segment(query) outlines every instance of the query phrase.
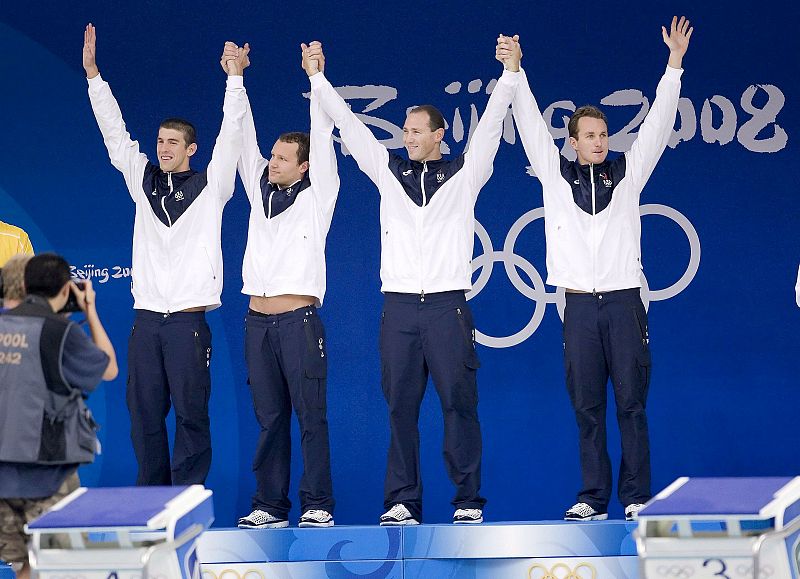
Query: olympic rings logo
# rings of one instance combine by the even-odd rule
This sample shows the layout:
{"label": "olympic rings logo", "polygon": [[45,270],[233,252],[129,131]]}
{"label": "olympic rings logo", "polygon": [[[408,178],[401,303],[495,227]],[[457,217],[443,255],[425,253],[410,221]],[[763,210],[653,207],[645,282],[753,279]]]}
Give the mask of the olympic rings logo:
{"label": "olympic rings logo", "polygon": [[[491,277],[495,262],[502,262],[506,273],[513,286],[525,297],[535,302],[535,309],[529,322],[520,330],[513,334],[501,337],[489,336],[476,329],[475,335],[477,343],[494,348],[506,348],[520,344],[533,335],[543,319],[548,303],[555,303],[562,321],[565,304],[565,288],[559,288],[554,292],[547,292],[541,275],[529,261],[515,253],[515,245],[520,234],[525,227],[544,216],[544,208],[540,207],[523,214],[511,227],[505,240],[502,250],[494,250],[491,239],[483,226],[476,219],[475,232],[483,248],[483,253],[472,260],[473,273],[481,270],[472,288],[466,295],[468,300],[478,295],[485,287]],[[642,275],[642,299],[647,310],[651,302],[669,299],[681,293],[693,280],[699,268],[700,258],[700,241],[696,229],[686,217],[674,208],[659,204],[640,205],[640,215],[659,215],[674,221],[686,235],[690,248],[690,257],[685,272],[676,282],[666,288],[655,290],[649,288],[646,278]],[[525,282],[519,274],[518,269],[523,271],[532,282],[532,286]]]}
{"label": "olympic rings logo", "polygon": [[203,569],[202,574],[203,579],[265,579],[264,573],[260,570],[253,568],[247,569],[246,571],[242,572],[236,569],[228,568],[222,570],[218,573],[208,570]]}
{"label": "olympic rings logo", "polygon": [[694,566],[678,565],[661,565],[655,570],[660,577],[669,577],[679,579],[687,579],[694,574]]}
{"label": "olympic rings logo", "polygon": [[[771,565],[767,564],[768,565],[759,565],[759,579],[770,579],[774,574],[775,570]],[[738,575],[745,577],[753,577],[753,569],[752,565],[747,565],[743,564],[737,566],[736,571]]]}
{"label": "olympic rings logo", "polygon": [[549,569],[545,566],[538,563],[531,566],[528,571],[527,576],[528,579],[596,579],[597,575],[596,569],[590,564],[586,562],[581,562],[573,569],[569,567],[566,563],[558,563]]}

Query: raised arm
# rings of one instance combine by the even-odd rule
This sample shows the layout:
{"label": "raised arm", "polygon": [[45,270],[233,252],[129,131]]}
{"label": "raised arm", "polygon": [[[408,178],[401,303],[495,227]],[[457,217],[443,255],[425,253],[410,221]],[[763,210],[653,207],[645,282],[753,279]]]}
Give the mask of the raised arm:
{"label": "raised arm", "polygon": [[[217,138],[207,170],[208,184],[213,184],[223,204],[227,202],[234,193],[236,168],[242,149],[242,128],[247,106],[246,92],[243,85],[243,71],[249,64],[249,56],[250,47],[247,43],[241,48],[232,43],[227,43],[220,63],[228,76],[223,107],[223,119],[220,132]],[[231,54],[226,54],[226,50],[230,50]]]}
{"label": "raised arm", "polygon": [[340,131],[341,139],[358,164],[360,169],[378,186],[381,172],[388,164],[388,151],[379,142],[368,128],[356,116],[324,76],[324,55],[321,44],[312,42],[312,45],[301,44],[303,67],[309,77],[312,91],[312,103],[315,99],[322,109],[333,121]]}
{"label": "raised arm", "polygon": [[[487,104],[486,108],[473,133],[464,158],[464,166],[471,178],[473,197],[476,197],[481,188],[491,176],[493,169],[493,161],[498,149],[505,117],[517,87],[520,78],[519,69],[521,54],[517,46],[517,51],[512,50],[503,63],[504,71],[494,88]],[[500,39],[507,38],[501,35]]]}
{"label": "raised arm", "polygon": [[670,51],[667,68],[656,89],[656,97],[648,114],[638,131],[637,138],[626,155],[628,168],[627,172],[636,182],[635,191],[641,191],[668,143],[675,121],[680,92],[680,78],[683,72],[682,61],[688,47],[693,30],[688,20],[682,16],[679,21],[676,15],[672,21],[669,34],[662,26],[662,38]]}
{"label": "raised arm", "polygon": [[[241,153],[237,166],[242,179],[248,200],[252,203],[255,195],[260,195],[260,179],[268,163],[266,159],[261,155],[257,139],[253,115],[248,95],[244,94],[246,108],[242,124],[242,146]],[[234,43],[226,41],[220,64],[227,74],[227,61],[236,58],[239,54],[239,47]],[[248,51],[245,59],[242,63],[242,70],[250,65],[249,56],[249,44],[245,44]]]}
{"label": "raised arm", "polygon": [[[514,118],[523,147],[537,177],[543,184],[560,176],[560,155],[532,92],[524,70],[520,68],[521,77],[512,104]],[[496,58],[505,64],[505,60],[516,50],[522,56],[517,35],[512,39],[501,37],[498,42]]]}
{"label": "raised arm", "polygon": [[90,22],[84,31],[83,64],[87,77],[90,102],[105,143],[112,165],[122,173],[131,196],[136,200],[134,193],[141,184],[141,180],[147,161],[146,156],[140,152],[138,142],[131,139],[126,129],[119,106],[107,82],[102,79],[96,63],[96,29]]}
{"label": "raised arm", "polygon": [[799,308],[800,306],[800,265],[798,268],[798,275],[795,289],[796,293],[796,302]]}
{"label": "raised arm", "polygon": [[[332,133],[334,126],[333,120],[323,109],[319,102],[319,97],[312,94],[310,100],[310,116],[311,120],[309,177],[313,185],[312,189],[325,215],[332,213],[338,194],[340,183]],[[305,48],[319,49],[319,55],[314,49],[314,56],[306,56],[306,50],[301,65],[309,76],[324,71],[324,56],[321,51],[322,45],[317,41],[313,41]]]}

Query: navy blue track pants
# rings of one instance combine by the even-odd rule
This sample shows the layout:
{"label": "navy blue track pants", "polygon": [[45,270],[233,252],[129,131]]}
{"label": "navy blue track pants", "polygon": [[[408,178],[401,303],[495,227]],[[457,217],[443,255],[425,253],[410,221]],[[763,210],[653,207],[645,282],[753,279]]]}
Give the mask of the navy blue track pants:
{"label": "navy blue track pants", "polygon": [[[131,420],[131,436],[138,465],[137,485],[177,485],[204,484],[211,465],[211,442],[208,406],[210,391],[211,334],[203,312],[182,312],[167,314],[137,309],[129,342],[128,357],[128,378],[126,398]],[[171,464],[165,420],[172,404],[175,409],[176,424],[173,454]]]}
{"label": "navy blue track pants", "polygon": [[327,355],[324,326],[315,307],[309,306],[286,313],[271,315],[249,311],[246,320],[245,352],[255,413],[261,429],[253,464],[257,487],[252,502],[252,508],[264,510],[277,517],[286,518],[291,507],[289,496],[291,453],[291,416],[293,406],[299,422],[304,469],[299,486],[301,510],[320,509],[333,513],[334,505],[331,475],[326,395]]}
{"label": "navy blue track pants", "polygon": [[441,402],[444,420],[444,457],[449,477],[457,489],[452,504],[457,508],[482,508],[486,501],[480,495],[482,443],[477,410],[478,398],[476,373],[479,363],[474,344],[474,322],[462,290],[424,295],[424,302],[418,294],[385,293],[380,335],[383,392],[388,405],[391,432],[384,491],[384,506],[387,510],[397,503],[403,503],[418,521],[422,521],[422,484],[420,470],[418,420],[429,374],[432,378]]}
{"label": "navy blue track pants", "polygon": [[606,414],[607,400],[607,384],[610,376],[615,397],[622,449],[622,460],[619,472],[618,495],[622,505],[644,503],[651,498],[651,479],[648,425],[645,410],[651,370],[647,317],[638,288],[591,294],[567,293],[564,317],[564,340],[567,389],[575,412],[578,426],[583,487],[577,501],[586,503],[601,512],[606,512],[612,489],[611,465],[607,450]]}

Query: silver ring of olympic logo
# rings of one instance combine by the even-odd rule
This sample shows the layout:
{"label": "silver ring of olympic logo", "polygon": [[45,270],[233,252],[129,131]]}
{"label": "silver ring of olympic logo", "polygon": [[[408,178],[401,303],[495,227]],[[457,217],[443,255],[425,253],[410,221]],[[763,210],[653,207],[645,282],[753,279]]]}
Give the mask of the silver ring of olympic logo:
{"label": "silver ring of olympic logo", "polygon": [[[476,329],[475,335],[477,343],[494,348],[505,348],[519,344],[531,337],[542,321],[548,303],[555,303],[562,321],[565,303],[565,288],[557,288],[555,292],[547,292],[541,275],[529,261],[514,252],[517,239],[524,228],[536,220],[544,217],[544,208],[540,207],[523,214],[510,228],[502,250],[496,251],[485,228],[476,219],[475,232],[482,245],[483,253],[472,261],[473,272],[480,271],[472,288],[466,295],[468,300],[474,298],[484,289],[492,274],[495,262],[502,262],[506,273],[513,286],[524,296],[535,302],[535,309],[529,322],[520,330],[512,335],[501,337],[489,336]],[[642,299],[647,310],[651,301],[662,301],[678,295],[690,284],[698,271],[700,260],[700,241],[696,230],[688,218],[674,208],[659,204],[640,205],[640,215],[661,215],[675,222],[685,232],[690,248],[690,257],[686,270],[678,280],[667,288],[656,290],[649,289],[646,279],[642,273]],[[516,269],[520,268],[530,279],[533,287],[524,281]]]}
{"label": "silver ring of olympic logo", "polygon": [[[759,565],[759,579],[767,579],[771,578],[774,573],[774,568],[770,565]],[[736,569],[737,574],[743,576],[753,576],[753,569],[752,564],[749,565],[738,565]]]}
{"label": "silver ring of olympic logo", "polygon": [[658,575],[662,577],[671,577],[681,579],[687,579],[694,574],[694,570],[693,566],[672,564],[670,565],[660,565],[657,569]]}

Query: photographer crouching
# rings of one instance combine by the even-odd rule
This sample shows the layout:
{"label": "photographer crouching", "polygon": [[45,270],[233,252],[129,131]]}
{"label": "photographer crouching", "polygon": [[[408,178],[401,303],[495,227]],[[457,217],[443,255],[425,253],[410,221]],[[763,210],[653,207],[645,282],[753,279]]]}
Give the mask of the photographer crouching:
{"label": "photographer crouching", "polygon": [[[42,254],[30,258],[24,269],[25,299],[15,307],[0,312],[0,559],[14,564],[21,579],[29,577],[27,542],[23,527],[73,490],[76,469],[80,464],[92,462],[97,448],[96,426],[83,400],[103,380],[113,380],[118,372],[115,352],[97,314],[94,291],[89,280],[82,288],[71,281],[69,265],[63,257],[53,254]],[[70,303],[85,314],[91,338],[78,325],[59,313]]]}

